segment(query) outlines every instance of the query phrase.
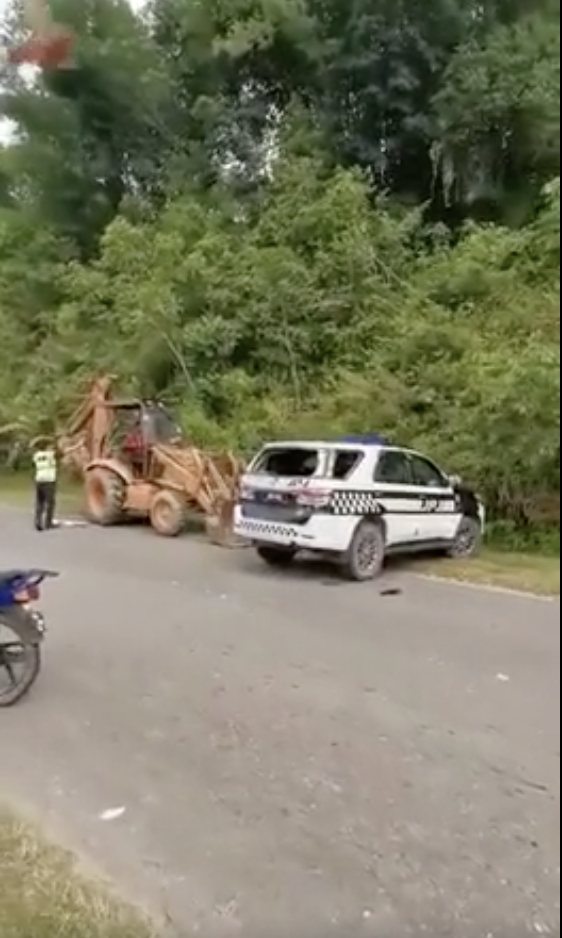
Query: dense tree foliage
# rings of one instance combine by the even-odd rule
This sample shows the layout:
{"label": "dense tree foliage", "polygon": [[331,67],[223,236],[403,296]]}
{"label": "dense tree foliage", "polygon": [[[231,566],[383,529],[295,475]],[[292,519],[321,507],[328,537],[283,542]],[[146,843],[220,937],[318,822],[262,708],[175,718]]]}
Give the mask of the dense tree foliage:
{"label": "dense tree foliage", "polygon": [[[13,131],[0,152],[0,423],[25,436],[71,407],[88,377],[106,369],[121,376],[123,384],[170,399],[195,438],[245,449],[270,436],[382,429],[397,439],[426,449],[482,486],[491,505],[514,524],[559,523],[560,77],[559,4],[537,0],[532,10],[520,0],[440,0],[424,5],[391,0],[155,0],[136,16],[124,0],[57,0],[57,14],[77,29],[77,68],[40,76],[5,72],[2,107]],[[5,37],[12,42],[21,30],[15,9],[5,22]]]}

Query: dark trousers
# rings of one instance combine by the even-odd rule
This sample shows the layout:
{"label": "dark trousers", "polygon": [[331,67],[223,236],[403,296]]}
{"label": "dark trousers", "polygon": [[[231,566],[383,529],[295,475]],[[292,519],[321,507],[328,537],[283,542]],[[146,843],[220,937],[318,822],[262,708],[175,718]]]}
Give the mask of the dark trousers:
{"label": "dark trousers", "polygon": [[35,526],[38,531],[42,531],[53,527],[56,501],[56,483],[52,482],[36,482],[35,487]]}

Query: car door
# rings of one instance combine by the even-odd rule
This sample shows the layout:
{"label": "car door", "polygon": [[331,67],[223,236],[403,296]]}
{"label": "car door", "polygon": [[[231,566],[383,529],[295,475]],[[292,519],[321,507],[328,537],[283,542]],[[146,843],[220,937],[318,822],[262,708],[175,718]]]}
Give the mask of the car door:
{"label": "car door", "polygon": [[459,520],[459,514],[456,496],[452,485],[448,479],[435,464],[424,456],[414,452],[408,452],[412,480],[417,492],[420,513],[417,537],[422,540],[433,541],[450,541],[455,535]]}
{"label": "car door", "polygon": [[387,529],[387,542],[389,546],[414,542],[418,539],[419,515],[419,496],[417,488],[413,483],[409,458],[405,451],[399,449],[385,448],[380,451],[374,470],[375,494],[384,512]]}

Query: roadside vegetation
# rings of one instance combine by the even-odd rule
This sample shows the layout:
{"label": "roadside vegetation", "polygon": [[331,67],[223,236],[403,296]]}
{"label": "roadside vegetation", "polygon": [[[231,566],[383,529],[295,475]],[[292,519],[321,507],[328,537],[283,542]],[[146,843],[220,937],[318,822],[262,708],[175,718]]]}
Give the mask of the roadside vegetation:
{"label": "roadside vegetation", "polygon": [[[153,0],[140,16],[123,0],[98,0],[86,10],[72,0],[56,0],[57,14],[78,32],[78,72],[24,82],[14,71],[5,74],[3,104],[14,134],[0,149],[0,449],[4,462],[16,462],[32,438],[64,418],[74,407],[88,379],[100,371],[119,375],[124,390],[160,396],[171,404],[195,442],[247,452],[271,437],[378,431],[424,451],[477,486],[489,507],[493,548],[554,558],[560,551],[560,7],[551,0],[538,0],[531,13],[517,0],[436,0],[428,17],[426,6],[373,0],[201,4],[193,0]],[[16,3],[4,26],[11,38],[19,31]]]}
{"label": "roadside vegetation", "polygon": [[156,933],[134,912],[111,896],[101,887],[86,880],[78,870],[72,857],[64,851],[48,846],[33,829],[0,809],[0,935],[4,938],[156,938]]}

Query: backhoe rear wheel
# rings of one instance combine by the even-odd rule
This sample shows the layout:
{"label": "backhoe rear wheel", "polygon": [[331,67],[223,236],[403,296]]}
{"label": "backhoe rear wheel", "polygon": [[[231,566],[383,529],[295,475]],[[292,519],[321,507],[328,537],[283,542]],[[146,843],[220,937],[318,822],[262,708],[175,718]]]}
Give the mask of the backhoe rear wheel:
{"label": "backhoe rear wheel", "polygon": [[121,520],[126,499],[127,486],[124,480],[113,471],[102,468],[90,470],[86,477],[86,508],[89,519],[94,523],[104,526],[109,526],[117,523]]}
{"label": "backhoe rear wheel", "polygon": [[187,522],[187,506],[184,498],[176,492],[163,490],[154,497],[150,509],[150,524],[159,535],[169,537],[176,537],[185,529]]}

